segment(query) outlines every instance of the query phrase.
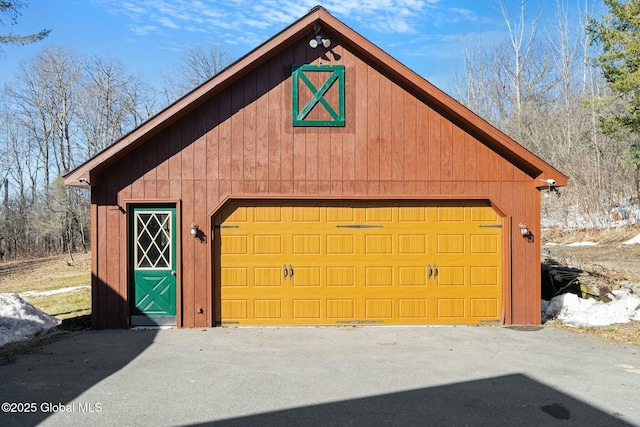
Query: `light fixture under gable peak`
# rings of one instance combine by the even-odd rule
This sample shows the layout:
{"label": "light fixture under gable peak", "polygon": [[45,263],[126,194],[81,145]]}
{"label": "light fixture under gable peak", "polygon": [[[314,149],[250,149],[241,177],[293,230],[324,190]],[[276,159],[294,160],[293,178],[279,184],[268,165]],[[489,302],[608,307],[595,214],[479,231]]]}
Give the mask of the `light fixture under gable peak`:
{"label": "light fixture under gable peak", "polygon": [[317,22],[314,26],[314,38],[312,38],[309,42],[310,47],[315,49],[316,48],[320,45],[328,49],[331,45],[331,40],[327,38],[323,38],[320,34],[321,26]]}

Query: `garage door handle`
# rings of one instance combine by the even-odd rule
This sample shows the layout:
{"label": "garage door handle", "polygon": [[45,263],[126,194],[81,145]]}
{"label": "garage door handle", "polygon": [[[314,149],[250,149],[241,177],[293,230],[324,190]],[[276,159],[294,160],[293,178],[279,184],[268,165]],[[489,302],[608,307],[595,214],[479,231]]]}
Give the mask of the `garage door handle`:
{"label": "garage door handle", "polygon": [[289,274],[290,280],[293,280],[294,272],[293,268],[291,264],[289,264]]}
{"label": "garage door handle", "polygon": [[284,264],[283,267],[283,277],[286,281],[287,275],[288,277],[288,272],[286,264]]}
{"label": "garage door handle", "polygon": [[431,279],[433,272],[430,264],[428,264],[428,280]]}

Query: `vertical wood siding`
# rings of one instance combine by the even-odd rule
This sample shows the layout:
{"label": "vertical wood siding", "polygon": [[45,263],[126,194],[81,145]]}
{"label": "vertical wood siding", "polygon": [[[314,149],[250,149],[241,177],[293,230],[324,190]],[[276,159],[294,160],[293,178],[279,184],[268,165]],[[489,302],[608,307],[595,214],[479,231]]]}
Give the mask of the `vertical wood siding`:
{"label": "vertical wood siding", "polygon": [[[512,323],[535,324],[540,322],[539,197],[533,179],[472,135],[427,105],[420,97],[397,84],[343,45],[337,36],[330,35],[334,45],[332,52],[311,49],[305,40],[301,40],[263,63],[102,172],[98,185],[93,190],[92,205],[93,232],[94,327],[126,327],[128,323],[126,215],[121,208],[127,200],[181,200],[181,222],[178,226],[181,237],[180,272],[181,301],[179,326],[188,327],[211,326],[213,321],[212,292],[210,280],[209,215],[225,198],[244,196],[294,197],[299,196],[433,198],[479,197],[491,199],[512,218],[512,308]],[[291,123],[291,74],[292,64],[344,64],[346,71],[346,126],[342,128],[292,128]],[[536,232],[536,242],[529,242],[520,235],[518,223],[524,223]],[[207,234],[204,241],[195,240],[187,231],[193,221]]]}

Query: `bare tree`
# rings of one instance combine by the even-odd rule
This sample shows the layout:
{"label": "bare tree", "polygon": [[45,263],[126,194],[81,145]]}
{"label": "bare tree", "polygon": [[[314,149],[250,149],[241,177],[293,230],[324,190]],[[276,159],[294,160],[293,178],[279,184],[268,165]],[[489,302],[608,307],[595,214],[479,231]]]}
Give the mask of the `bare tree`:
{"label": "bare tree", "polygon": [[194,46],[187,49],[182,56],[181,64],[163,77],[164,81],[163,95],[165,96],[167,103],[171,103],[189,91],[195,88],[212,77],[226,67],[232,62],[232,57],[230,53],[223,45],[217,44]]}
{"label": "bare tree", "polygon": [[[506,1],[502,0],[498,9],[504,18],[507,31],[507,39],[493,47],[481,46],[465,50],[464,74],[455,75],[454,88],[459,99],[533,152],[569,175],[570,182],[561,199],[553,197],[544,200],[545,215],[566,221],[569,217],[584,225],[605,225],[609,223],[611,209],[632,195],[632,169],[618,161],[624,149],[623,144],[603,134],[597,126],[600,115],[604,113],[602,100],[606,95],[606,85],[600,73],[594,67],[589,56],[589,41],[585,27],[585,12],[590,6],[589,0],[582,0],[584,5],[577,14],[570,14],[569,0],[556,0],[556,19],[543,29],[539,20],[539,13],[528,19],[525,12],[526,1],[521,1],[518,17],[512,22],[509,16]],[[616,108],[609,104],[605,108]]]}
{"label": "bare tree", "polygon": [[78,107],[76,98],[80,81],[81,61],[74,53],[62,48],[51,47],[44,50],[39,56],[21,66],[15,85],[9,87],[9,94],[13,99],[23,128],[32,144],[39,147],[39,155],[42,166],[42,175],[45,187],[49,186],[52,179],[69,171],[74,165],[74,156],[72,150],[73,126]]}
{"label": "bare tree", "polygon": [[135,127],[150,115],[153,110],[155,101],[151,87],[140,78],[126,73],[120,61],[115,59],[104,59],[100,57],[95,57],[84,67],[84,78],[80,95],[81,110],[79,124],[83,134],[84,138],[78,140],[78,147],[79,159],[83,160],[92,156],[105,148],[121,136]]}
{"label": "bare tree", "polygon": [[154,91],[140,78],[127,73],[119,61],[112,59],[93,58],[89,60],[64,48],[50,47],[22,65],[15,79],[0,92],[0,179],[4,178],[2,187],[5,191],[0,220],[0,251],[11,257],[66,251],[71,256],[76,249],[86,250],[89,222],[89,193],[63,186],[61,176],[80,163],[104,148],[147,118],[154,108]]}

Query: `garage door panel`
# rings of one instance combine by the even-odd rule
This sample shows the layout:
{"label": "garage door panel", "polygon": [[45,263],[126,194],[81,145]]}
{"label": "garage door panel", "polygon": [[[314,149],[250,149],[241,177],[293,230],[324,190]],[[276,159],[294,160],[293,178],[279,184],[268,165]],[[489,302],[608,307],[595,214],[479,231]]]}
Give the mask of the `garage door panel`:
{"label": "garage door panel", "polygon": [[283,213],[282,209],[278,206],[258,206],[252,208],[253,222],[258,223],[282,223],[283,219]]}
{"label": "garage door panel", "polygon": [[365,254],[393,254],[393,236],[388,234],[379,235],[367,234],[365,237]]}
{"label": "garage door panel", "polygon": [[464,266],[437,266],[437,277],[434,279],[439,287],[447,287],[452,286],[457,287],[464,286],[467,282],[465,279],[465,270],[466,270]]}
{"label": "garage door panel", "polygon": [[393,299],[389,298],[366,298],[365,301],[365,320],[389,319],[393,319]]}
{"label": "garage door panel", "polygon": [[499,223],[499,218],[496,212],[492,209],[488,209],[485,207],[470,207],[470,220],[473,222],[481,222],[483,223],[492,222]]}
{"label": "garage door panel", "polygon": [[248,271],[248,267],[222,267],[221,284],[222,287],[248,287],[249,283],[248,278],[249,278]]}
{"label": "garage door panel", "polygon": [[425,207],[398,207],[398,222],[401,223],[407,222],[416,223],[423,223],[427,221],[427,212]]}
{"label": "garage door panel", "polygon": [[378,266],[374,267],[365,267],[365,287],[378,287],[382,286],[387,287],[392,287],[394,283],[394,272],[393,266]]}
{"label": "garage door panel", "polygon": [[494,235],[488,235],[472,234],[470,237],[470,249],[471,253],[476,254],[497,254],[499,245],[498,236]]}
{"label": "garage door panel", "polygon": [[271,234],[269,235],[254,235],[253,238],[254,242],[253,247],[253,255],[283,255],[283,248],[282,235],[275,235]]}
{"label": "garage door panel", "polygon": [[232,320],[248,320],[248,300],[241,300],[227,299],[222,302],[221,306],[223,319]]}
{"label": "garage door panel", "polygon": [[398,250],[400,254],[418,254],[427,255],[427,237],[423,234],[402,234],[398,236]]}
{"label": "garage door panel", "polygon": [[497,267],[479,266],[472,266],[470,269],[471,278],[470,276],[470,286],[499,286],[499,271]]}
{"label": "garage door panel", "polygon": [[335,320],[338,319],[354,319],[355,311],[355,299],[349,299],[341,298],[343,299],[334,298],[332,299],[326,299],[326,308],[327,318]]}
{"label": "garage door panel", "polygon": [[278,299],[255,299],[254,302],[254,316],[256,319],[283,320],[282,313],[282,300]]}
{"label": "garage door panel", "polygon": [[254,286],[259,287],[282,287],[283,275],[283,269],[276,267],[255,267],[253,270],[254,281],[253,282]]}
{"label": "garage door panel", "polygon": [[347,266],[343,267],[339,266],[332,266],[326,268],[326,283],[327,287],[354,287],[355,283],[356,269],[352,266]]}
{"label": "garage door panel", "polygon": [[297,234],[292,236],[292,248],[291,252],[295,255],[320,255],[321,251],[321,235],[305,234]]}
{"label": "garage door panel", "polygon": [[353,255],[355,252],[355,242],[356,240],[354,234],[347,234],[341,235],[335,234],[331,234],[326,236],[326,255]]}
{"label": "garage door panel", "polygon": [[465,222],[465,207],[437,207],[437,221],[442,222]]}
{"label": "garage door panel", "polygon": [[293,269],[293,278],[289,277],[293,287],[321,287],[321,267],[308,267],[302,266]]}
{"label": "garage door panel", "polygon": [[326,221],[329,223],[350,223],[354,222],[354,216],[355,210],[351,207],[326,207]]}
{"label": "garage door panel", "polygon": [[246,235],[241,235],[239,236],[223,236],[221,241],[222,251],[225,255],[248,255],[248,240]]}
{"label": "garage door panel", "polygon": [[400,287],[407,286],[426,286],[428,278],[427,268],[423,266],[405,266],[403,267],[399,267],[398,270],[399,277],[398,284]]}
{"label": "garage door panel", "polygon": [[293,310],[292,317],[295,319],[307,319],[320,320],[321,316],[321,310],[320,312],[321,303],[321,299],[294,299],[292,304]]}
{"label": "garage door panel", "polygon": [[220,298],[216,312],[223,324],[244,325],[307,325],[356,323],[409,324],[442,323],[460,324],[499,321],[502,310],[502,232],[498,215],[489,207],[421,205],[417,202],[389,206],[382,202],[361,202],[351,206],[346,202],[296,206],[294,201],[272,206],[270,202],[251,202],[252,206],[224,207],[224,216],[216,218],[214,241],[219,242],[215,278],[219,290],[215,294]]}
{"label": "garage door panel", "polygon": [[366,207],[365,210],[365,218],[366,222],[393,222],[393,208],[389,207]]}
{"label": "garage door panel", "polygon": [[248,220],[248,207],[238,207],[235,209],[231,206],[228,208],[230,212],[227,217],[225,221],[227,224],[240,223],[246,223]]}
{"label": "garage door panel", "polygon": [[489,318],[493,318],[497,317],[500,311],[499,302],[498,298],[473,298],[470,300],[471,314],[470,312],[471,317],[476,318],[480,318],[484,319]]}
{"label": "garage door panel", "polygon": [[437,242],[437,254],[461,254],[465,253],[465,234],[438,234],[436,238]]}
{"label": "garage door panel", "polygon": [[438,318],[465,318],[465,308],[466,302],[464,298],[437,298],[437,308]]}
{"label": "garage door panel", "polygon": [[321,207],[292,207],[292,222],[297,223],[319,223],[321,220]]}
{"label": "garage door panel", "polygon": [[399,318],[404,319],[427,319],[427,298],[402,298],[398,300],[399,305],[398,312]]}

